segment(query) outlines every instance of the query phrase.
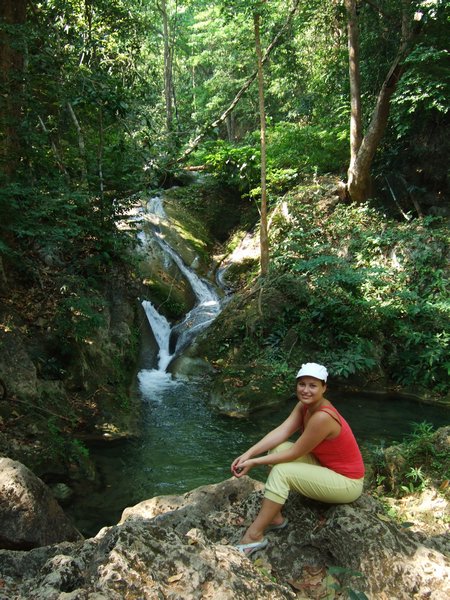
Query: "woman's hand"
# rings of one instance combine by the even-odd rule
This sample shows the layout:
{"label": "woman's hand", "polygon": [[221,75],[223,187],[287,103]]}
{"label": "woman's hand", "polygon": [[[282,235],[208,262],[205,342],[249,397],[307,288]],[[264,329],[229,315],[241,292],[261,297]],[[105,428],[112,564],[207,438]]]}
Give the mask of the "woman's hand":
{"label": "woman's hand", "polygon": [[249,458],[243,460],[240,458],[234,461],[231,468],[232,472],[235,477],[239,478],[245,475],[249,472],[251,468],[255,466],[255,461]]}
{"label": "woman's hand", "polygon": [[247,451],[235,459],[231,465],[231,471],[234,475],[235,474],[236,468],[241,466],[240,463],[250,459],[251,455],[249,451]]}

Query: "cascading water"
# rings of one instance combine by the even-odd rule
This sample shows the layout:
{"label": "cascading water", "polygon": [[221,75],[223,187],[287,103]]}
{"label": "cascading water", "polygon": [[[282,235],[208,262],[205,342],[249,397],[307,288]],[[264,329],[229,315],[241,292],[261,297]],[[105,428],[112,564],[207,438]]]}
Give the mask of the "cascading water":
{"label": "cascading water", "polygon": [[[159,348],[158,365],[153,369],[141,370],[139,374],[140,395],[146,406],[142,416],[142,435],[137,439],[126,439],[115,444],[93,446],[90,451],[103,481],[102,489],[80,495],[68,511],[83,535],[94,536],[102,526],[116,524],[124,508],[154,496],[169,494],[181,494],[202,485],[216,483],[230,477],[229,465],[234,458],[260,439],[263,434],[279,424],[290,412],[294,403],[292,399],[273,413],[254,414],[250,419],[233,419],[214,413],[209,407],[209,392],[206,379],[189,381],[173,377],[167,370],[172,360],[179,355],[200,331],[208,326],[221,310],[218,296],[209,284],[198,277],[165,242],[158,234],[160,221],[166,218],[160,196],[149,201],[145,215],[141,210],[136,216],[135,221],[149,221],[154,235],[147,234],[144,228],[138,234],[145,248],[155,239],[162,249],[167,263],[175,262],[183,274],[190,282],[197,300],[196,304],[181,322],[173,326],[146,300],[143,304]],[[383,398],[365,398],[347,393],[341,398],[330,389],[329,397],[345,415],[361,442],[395,439],[410,430],[411,425],[404,414],[414,414],[418,421],[425,420],[438,426],[448,421],[448,409],[398,400],[390,402]],[[264,480],[267,472],[257,468],[252,471],[251,476]],[[418,413],[423,410],[423,419]]]}
{"label": "cascading water", "polygon": [[[161,236],[159,225],[161,221],[167,219],[162,200],[160,196],[156,196],[147,203],[147,220],[152,223],[153,236],[167,259],[173,261],[189,283],[196,298],[196,304],[186,315],[182,321],[172,326],[164,316],[160,314],[150,301],[144,300],[142,304],[159,348],[157,368],[141,370],[138,377],[141,392],[146,399],[154,399],[160,397],[161,391],[165,388],[178,384],[166,370],[174,358],[187,348],[196,336],[210,325],[221,311],[221,304],[219,296],[211,285],[202,279],[191,269],[186,265],[178,254]],[[148,242],[150,237],[142,230],[138,237],[145,246]]]}

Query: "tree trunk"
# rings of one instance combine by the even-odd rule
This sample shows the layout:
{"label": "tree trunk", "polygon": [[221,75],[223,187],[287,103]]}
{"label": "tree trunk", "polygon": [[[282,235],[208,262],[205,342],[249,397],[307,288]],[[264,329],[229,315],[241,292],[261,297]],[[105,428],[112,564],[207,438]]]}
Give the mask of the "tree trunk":
{"label": "tree trunk", "polygon": [[70,182],[70,177],[65,166],[57,146],[52,137],[51,132],[47,128],[44,121],[40,115],[38,115],[38,119],[40,124],[43,131],[47,136],[50,142],[51,147],[57,163],[59,169],[65,176],[68,182]]}
{"label": "tree trunk", "polygon": [[[358,203],[362,203],[370,197],[371,191],[371,170],[372,162],[387,125],[390,108],[390,101],[399,80],[404,70],[404,61],[412,49],[415,40],[421,32],[422,26],[421,19],[415,15],[416,22],[413,28],[411,9],[411,0],[402,0],[402,30],[401,43],[396,57],[381,87],[369,125],[355,156],[351,162],[348,173],[347,192],[351,200]],[[355,4],[353,0],[346,0],[346,6]],[[351,43],[349,39],[349,52]]]}
{"label": "tree trunk", "polygon": [[78,137],[79,152],[81,161],[81,176],[82,182],[86,187],[88,184],[87,160],[86,157],[85,144],[83,134],[78,120],[72,106],[70,102],[68,102],[67,105],[73,122],[77,131]]}
{"label": "tree trunk", "polygon": [[261,276],[265,277],[268,271],[269,255],[268,233],[267,226],[267,207],[266,184],[266,125],[264,95],[264,85],[262,55],[260,37],[260,16],[256,11],[254,14],[254,24],[255,44],[257,59],[258,87],[260,122],[261,160],[261,198],[260,221],[260,262]]}
{"label": "tree trunk", "polygon": [[395,90],[396,85],[401,73],[401,68],[398,64],[392,75],[385,80],[379,93],[375,109],[374,109],[370,123],[351,168],[349,169],[347,187],[349,195],[352,201],[359,203],[363,202],[369,198],[371,193],[371,165],[380,141],[384,133],[388,120],[390,105],[390,99]]}
{"label": "tree trunk", "polygon": [[0,19],[7,27],[0,31],[0,87],[1,91],[0,98],[1,105],[0,110],[0,133],[1,147],[0,152],[1,164],[0,169],[8,180],[13,176],[21,157],[21,145],[19,131],[19,126],[22,116],[22,97],[24,58],[24,53],[21,47],[20,37],[14,34],[14,26],[25,24],[28,0],[0,0]]}
{"label": "tree trunk", "polygon": [[351,106],[350,125],[350,154],[349,177],[352,172],[356,157],[362,142],[362,116],[361,99],[360,76],[359,49],[359,31],[356,10],[356,0],[345,0],[348,20],[348,37],[349,71],[350,93]]}
{"label": "tree trunk", "polygon": [[166,0],[161,0],[161,10],[163,21],[164,54],[164,88],[166,117],[166,129],[169,134],[173,128],[173,113],[172,90],[173,86],[172,75],[172,54],[170,46],[169,33],[169,26]]}
{"label": "tree trunk", "polygon": [[230,113],[229,113],[225,121],[227,132],[227,138],[229,142],[233,142],[235,139],[235,124],[234,113],[232,112]]}
{"label": "tree trunk", "polygon": [[100,201],[102,216],[105,217],[104,192],[104,185],[103,164],[104,142],[104,135],[103,112],[103,107],[104,106],[100,105],[99,110],[99,135],[98,158],[98,173],[99,181]]}

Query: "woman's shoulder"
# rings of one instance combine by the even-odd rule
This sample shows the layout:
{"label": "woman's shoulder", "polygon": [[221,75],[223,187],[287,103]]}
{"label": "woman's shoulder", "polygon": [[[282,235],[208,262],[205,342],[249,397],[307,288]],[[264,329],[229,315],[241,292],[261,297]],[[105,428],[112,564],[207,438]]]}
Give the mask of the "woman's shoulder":
{"label": "woman's shoulder", "polygon": [[331,403],[327,402],[328,403],[323,405],[316,409],[310,416],[309,421],[310,423],[312,419],[315,424],[327,422],[331,419],[341,425],[341,416],[338,411]]}
{"label": "woman's shoulder", "polygon": [[338,411],[337,409],[330,401],[326,400],[326,402],[317,410],[326,410],[331,409],[333,412],[338,413]]}

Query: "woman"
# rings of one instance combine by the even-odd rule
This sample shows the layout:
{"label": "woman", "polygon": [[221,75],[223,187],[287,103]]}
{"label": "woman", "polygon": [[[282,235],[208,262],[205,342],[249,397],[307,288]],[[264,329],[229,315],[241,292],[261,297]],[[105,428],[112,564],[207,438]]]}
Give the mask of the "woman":
{"label": "woman", "polygon": [[[281,529],[288,524],[281,511],[291,489],[310,498],[329,503],[348,503],[357,499],[362,493],[364,476],[364,465],[358,445],[347,422],[324,396],[328,374],[325,367],[316,363],[305,363],[298,372],[296,392],[299,401],[287,419],[244,453],[233,461],[231,468],[233,475],[239,478],[245,475],[255,466],[266,465],[272,467],[266,483],[263,504],[256,518],[246,531],[237,548],[248,555],[267,546],[268,541],[264,536],[265,531]],[[301,434],[295,442],[287,441],[297,430]]]}

